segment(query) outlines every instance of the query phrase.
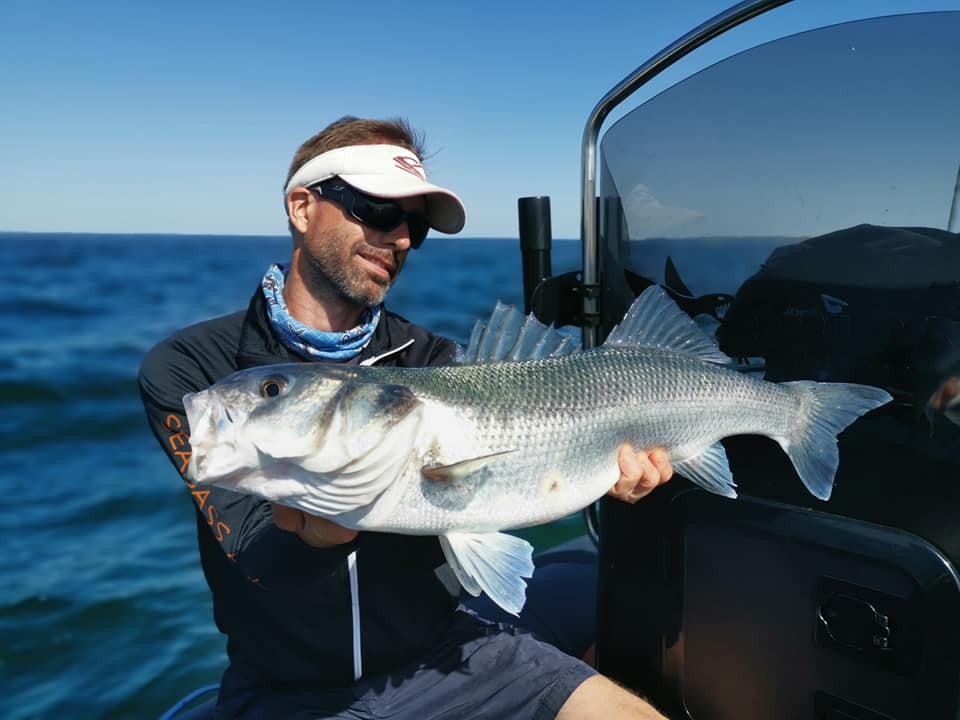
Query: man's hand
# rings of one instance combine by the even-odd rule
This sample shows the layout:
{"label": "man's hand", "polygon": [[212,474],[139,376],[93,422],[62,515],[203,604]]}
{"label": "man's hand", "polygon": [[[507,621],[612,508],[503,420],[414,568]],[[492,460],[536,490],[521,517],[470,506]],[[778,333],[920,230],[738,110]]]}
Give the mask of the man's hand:
{"label": "man's hand", "polygon": [[672,466],[666,449],[659,447],[646,449],[640,452],[635,451],[628,442],[620,447],[618,458],[621,476],[617,482],[607,494],[630,503],[634,503],[648,494],[658,486],[669,481],[673,474]]}
{"label": "man's hand", "polygon": [[297,534],[305,543],[318,548],[329,548],[350,542],[358,535],[357,531],[343,527],[323,518],[310,515],[300,510],[278,504],[273,502],[272,507],[274,522],[280,529]]}

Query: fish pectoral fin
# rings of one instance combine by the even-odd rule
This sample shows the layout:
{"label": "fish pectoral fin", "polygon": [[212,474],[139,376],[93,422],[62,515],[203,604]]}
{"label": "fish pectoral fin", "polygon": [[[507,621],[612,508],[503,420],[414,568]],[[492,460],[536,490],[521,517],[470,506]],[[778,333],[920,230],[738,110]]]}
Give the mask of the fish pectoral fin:
{"label": "fish pectoral fin", "polygon": [[460,480],[481,469],[498,458],[516,452],[516,450],[507,450],[465,460],[448,465],[422,466],[421,471],[424,477],[432,481],[450,483]]}
{"label": "fish pectoral fin", "polygon": [[509,613],[518,615],[525,603],[526,585],[525,578],[531,578],[535,567],[532,559],[533,547],[526,540],[504,533],[495,532],[491,533],[449,533],[439,538],[446,559],[463,588],[472,595],[477,596],[482,591],[494,602]]}
{"label": "fish pectoral fin", "polygon": [[736,488],[723,445],[718,442],[693,457],[672,464],[675,471],[709,491],[723,496],[733,498],[737,498]]}

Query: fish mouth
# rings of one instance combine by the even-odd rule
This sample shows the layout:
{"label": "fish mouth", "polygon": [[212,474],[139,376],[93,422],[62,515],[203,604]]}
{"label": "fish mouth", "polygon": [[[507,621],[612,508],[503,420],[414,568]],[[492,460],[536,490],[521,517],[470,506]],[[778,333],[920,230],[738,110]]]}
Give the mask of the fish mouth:
{"label": "fish mouth", "polygon": [[186,412],[192,449],[195,453],[215,443],[217,434],[222,430],[226,429],[232,421],[216,394],[207,389],[199,392],[187,394],[183,398],[183,404]]}
{"label": "fish mouth", "polygon": [[219,485],[234,482],[239,479],[239,471],[243,468],[242,459],[244,455],[238,438],[239,418],[235,418],[229,407],[217,393],[210,389],[188,394],[182,398],[186,413],[191,446],[191,460],[188,466],[187,479],[199,483],[216,481]]}

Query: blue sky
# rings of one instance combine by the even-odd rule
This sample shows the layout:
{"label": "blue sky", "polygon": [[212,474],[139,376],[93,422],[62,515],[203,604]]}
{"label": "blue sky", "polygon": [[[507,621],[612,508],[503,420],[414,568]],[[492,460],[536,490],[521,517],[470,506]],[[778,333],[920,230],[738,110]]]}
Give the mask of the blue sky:
{"label": "blue sky", "polygon": [[[285,234],[280,188],[290,159],[299,142],[344,113],[372,117],[405,116],[426,133],[431,179],[459,192],[468,206],[467,236],[516,237],[516,198],[526,195],[551,195],[554,237],[576,237],[579,226],[580,141],[587,115],[602,95],[638,65],[679,36],[732,3],[707,0],[676,2],[363,2],[77,2],[5,0],[0,11],[0,230],[148,233]],[[857,17],[918,10],[960,9],[960,0],[797,0],[699,51],[640,97],[647,97],[687,73],[746,47],[788,33]]]}

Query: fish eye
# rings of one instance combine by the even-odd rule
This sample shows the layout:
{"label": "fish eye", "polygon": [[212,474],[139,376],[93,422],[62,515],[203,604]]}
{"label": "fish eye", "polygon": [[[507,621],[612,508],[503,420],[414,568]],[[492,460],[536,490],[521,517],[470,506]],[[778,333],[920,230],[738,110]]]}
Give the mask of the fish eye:
{"label": "fish eye", "polygon": [[277,378],[269,378],[263,381],[260,386],[260,393],[263,398],[272,398],[277,397],[282,394],[286,387],[286,381],[281,378]]}

